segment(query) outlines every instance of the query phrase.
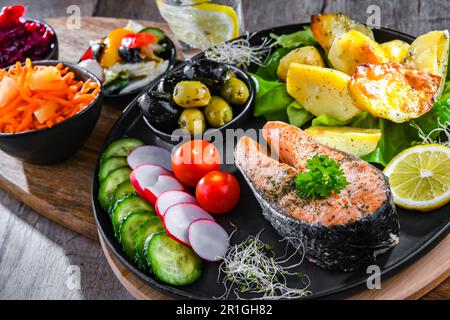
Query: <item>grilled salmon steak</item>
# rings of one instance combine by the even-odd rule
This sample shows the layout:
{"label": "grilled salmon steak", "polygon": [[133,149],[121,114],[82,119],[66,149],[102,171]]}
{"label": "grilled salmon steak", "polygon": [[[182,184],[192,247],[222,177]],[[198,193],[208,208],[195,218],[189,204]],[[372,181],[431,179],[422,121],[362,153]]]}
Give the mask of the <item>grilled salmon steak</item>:
{"label": "grilled salmon steak", "polygon": [[[385,252],[399,242],[399,224],[388,181],[381,171],[361,159],[321,144],[300,129],[282,122],[268,122],[264,127],[262,133],[264,138],[275,153],[269,156],[256,141],[244,136],[239,140],[235,149],[235,162],[253,191],[263,210],[263,214],[282,237],[291,237],[299,239],[305,248],[307,258],[318,265],[328,269],[350,271],[366,266],[374,261],[377,255]],[[295,184],[296,175],[307,170],[306,161],[316,155],[325,155],[340,163],[348,183],[342,191],[321,199],[304,199],[297,195]]]}

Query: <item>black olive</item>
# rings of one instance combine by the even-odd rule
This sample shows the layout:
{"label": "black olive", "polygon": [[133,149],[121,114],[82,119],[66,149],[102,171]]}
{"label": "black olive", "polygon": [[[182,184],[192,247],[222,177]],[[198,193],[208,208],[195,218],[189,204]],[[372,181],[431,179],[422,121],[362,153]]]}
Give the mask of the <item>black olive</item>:
{"label": "black olive", "polygon": [[138,48],[129,48],[125,46],[121,46],[119,49],[119,55],[125,62],[130,63],[138,63],[143,61],[143,60],[140,56],[140,49]]}
{"label": "black olive", "polygon": [[217,89],[224,84],[227,78],[228,68],[224,65],[220,63],[214,61],[203,59],[205,60],[199,60],[192,63],[187,63],[183,69],[183,75],[190,80],[194,80],[199,81],[203,83],[212,89]]}
{"label": "black olive", "polygon": [[175,72],[177,73],[173,73],[166,77],[159,83],[158,87],[158,91],[164,92],[169,94],[172,95],[175,87],[179,81],[190,80],[189,78],[186,78],[184,74],[180,72]]}
{"label": "black olive", "polygon": [[195,70],[194,65],[191,61],[186,61],[186,63],[184,67],[183,68],[182,72],[187,79],[190,80],[194,79],[195,74]]}
{"label": "black olive", "polygon": [[171,94],[162,92],[154,91],[150,91],[150,92],[143,94],[139,99],[138,103],[140,107],[143,114],[152,125],[156,127],[156,128],[165,132],[171,132],[178,128],[178,119],[181,113],[181,109],[175,105],[171,98]]}
{"label": "black olive", "polygon": [[100,62],[101,57],[106,46],[104,43],[100,42],[97,42],[91,46],[92,50],[92,54],[93,58],[94,59],[99,62]]}

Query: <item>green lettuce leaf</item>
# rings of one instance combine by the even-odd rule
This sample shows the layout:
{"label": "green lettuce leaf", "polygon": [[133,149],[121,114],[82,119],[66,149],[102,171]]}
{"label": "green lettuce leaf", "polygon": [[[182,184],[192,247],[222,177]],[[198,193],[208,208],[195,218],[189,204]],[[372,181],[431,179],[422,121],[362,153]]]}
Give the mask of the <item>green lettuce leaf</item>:
{"label": "green lettuce leaf", "polygon": [[264,65],[259,67],[255,74],[261,78],[268,81],[278,81],[277,69],[280,61],[285,55],[292,50],[282,47],[277,49],[272,53],[268,57],[265,62]]}
{"label": "green lettuce leaf", "polygon": [[321,115],[312,120],[312,126],[329,126],[336,127],[345,126],[352,122],[355,119],[350,119],[346,121],[338,120],[334,118],[331,116],[324,114]]}
{"label": "green lettuce leaf", "polygon": [[284,48],[293,49],[301,46],[316,45],[318,41],[314,37],[311,31],[310,27],[304,27],[304,30],[289,34],[286,34],[279,36],[275,34],[270,34],[270,36],[276,40],[275,44],[280,46]]}
{"label": "green lettuce leaf", "polygon": [[378,119],[379,123],[379,128],[382,133],[382,137],[376,149],[371,153],[361,158],[364,160],[373,163],[377,163],[385,166],[400,152],[416,144],[417,138],[417,134],[414,133],[414,128],[409,125],[409,123],[404,123],[398,124],[385,119]]}
{"label": "green lettuce leaf", "polygon": [[[441,132],[437,129],[446,124],[448,125],[450,122],[450,93],[445,93],[435,104],[431,110],[427,113],[421,117],[412,121],[413,124],[420,128],[424,135],[429,136],[432,140],[436,140],[439,136]],[[447,85],[446,90],[450,91]]]}
{"label": "green lettuce leaf", "polygon": [[271,115],[271,120],[282,120],[282,119],[276,119],[276,116],[284,115],[283,116],[283,121],[287,119],[286,111],[288,107],[294,99],[287,93],[286,84],[279,82],[267,81],[253,74],[250,74],[255,83],[257,93],[256,94],[253,114],[257,117],[260,116],[266,116]]}
{"label": "green lettuce leaf", "polygon": [[280,110],[280,111],[272,113],[266,114],[263,116],[265,117],[267,121],[282,121],[288,123],[289,121],[289,119],[286,110]]}
{"label": "green lettuce leaf", "polygon": [[301,127],[302,126],[311,120],[314,116],[302,107],[297,101],[293,101],[287,108],[287,115],[289,123],[297,127]]}

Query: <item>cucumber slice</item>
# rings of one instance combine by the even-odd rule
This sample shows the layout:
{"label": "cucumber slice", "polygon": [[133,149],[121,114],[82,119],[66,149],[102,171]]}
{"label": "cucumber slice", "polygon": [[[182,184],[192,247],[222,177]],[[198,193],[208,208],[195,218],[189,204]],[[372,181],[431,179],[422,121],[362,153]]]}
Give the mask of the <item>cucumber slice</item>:
{"label": "cucumber slice", "polygon": [[145,249],[148,243],[151,239],[154,234],[164,231],[164,226],[161,220],[157,217],[151,217],[149,221],[145,222],[138,231],[135,238],[134,245],[136,250],[135,259],[140,269],[146,270],[148,266],[146,259],[146,254]]}
{"label": "cucumber slice", "polygon": [[201,275],[202,264],[200,258],[189,248],[179,243],[168,236],[164,231],[153,236],[149,242],[147,248],[147,259],[157,279],[172,285],[187,285],[192,283],[198,279]]}
{"label": "cucumber slice", "polygon": [[157,38],[158,42],[159,42],[164,39],[165,39],[166,35],[165,34],[161,29],[154,27],[147,27],[143,29],[138,33],[147,33],[151,34]]}
{"label": "cucumber slice", "polygon": [[113,228],[117,237],[119,234],[120,226],[124,219],[130,214],[136,212],[145,210],[151,212],[151,215],[156,215],[155,211],[152,205],[151,205],[139,196],[134,194],[130,194],[117,202],[112,211],[112,220]]}
{"label": "cucumber slice", "polygon": [[109,210],[110,214],[112,213],[112,210],[117,202],[126,196],[132,194],[137,194],[136,191],[130,181],[131,180],[128,180],[123,182],[119,185],[118,186],[113,194],[112,198],[111,198]]}
{"label": "cucumber slice", "polygon": [[121,224],[119,232],[119,239],[125,252],[130,258],[134,258],[136,253],[135,244],[134,240],[138,231],[144,223],[149,221],[153,217],[150,211],[138,211],[130,214],[125,218]]}
{"label": "cucumber slice", "polygon": [[130,79],[128,78],[119,78],[115,80],[114,80],[103,87],[103,91],[105,95],[110,95],[119,94],[121,90],[128,86],[130,83]]}
{"label": "cucumber slice", "polygon": [[110,173],[115,170],[122,167],[128,167],[127,158],[125,157],[111,157],[104,162],[100,165],[98,177],[100,182],[104,181],[109,174]]}
{"label": "cucumber slice", "polygon": [[138,139],[132,138],[123,138],[118,140],[117,140],[110,144],[103,153],[101,158],[101,162],[105,161],[110,158],[113,157],[127,157],[130,152],[134,149],[139,146],[144,145],[144,142]]}
{"label": "cucumber slice", "polygon": [[115,170],[111,172],[101,184],[99,192],[99,200],[103,209],[108,210],[112,196],[116,189],[118,185],[125,181],[129,181],[130,175],[132,171],[129,167],[124,167]]}

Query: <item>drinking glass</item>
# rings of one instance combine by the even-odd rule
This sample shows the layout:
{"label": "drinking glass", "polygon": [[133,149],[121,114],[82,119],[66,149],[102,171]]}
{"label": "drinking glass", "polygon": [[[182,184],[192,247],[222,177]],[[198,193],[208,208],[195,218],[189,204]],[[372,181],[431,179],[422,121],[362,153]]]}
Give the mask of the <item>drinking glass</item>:
{"label": "drinking glass", "polygon": [[179,41],[185,46],[204,50],[219,43],[238,37],[245,29],[242,11],[242,0],[156,0],[157,5],[161,15],[168,24],[170,28]]}

